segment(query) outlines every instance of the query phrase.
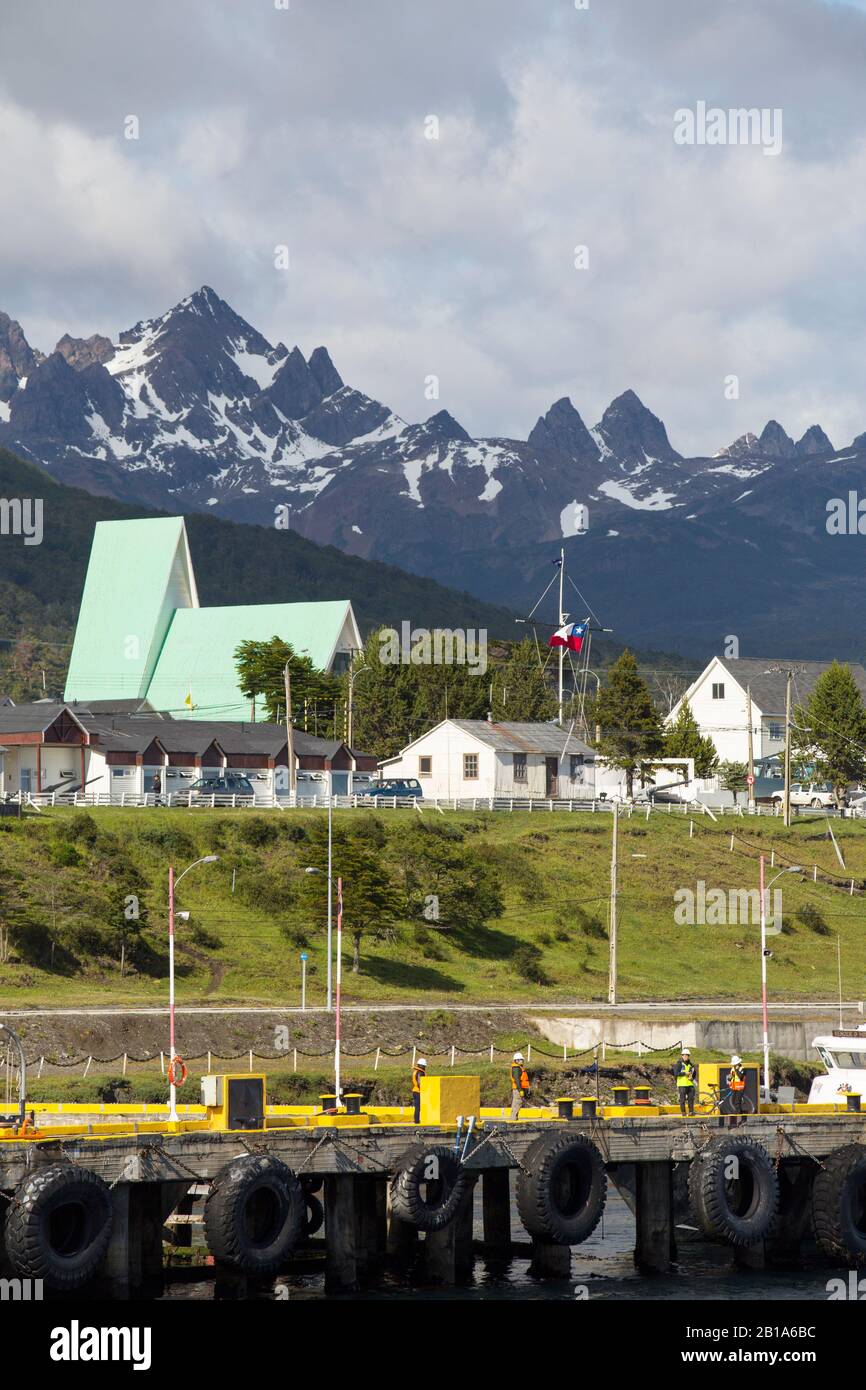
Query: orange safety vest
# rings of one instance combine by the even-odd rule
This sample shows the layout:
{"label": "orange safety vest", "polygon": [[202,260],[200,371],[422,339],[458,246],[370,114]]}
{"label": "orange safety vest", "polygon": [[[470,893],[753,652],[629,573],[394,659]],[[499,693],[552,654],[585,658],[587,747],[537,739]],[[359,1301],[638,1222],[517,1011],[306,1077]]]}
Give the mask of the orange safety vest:
{"label": "orange safety vest", "polygon": [[[510,1072],[512,1089],[515,1090],[528,1091],[530,1088],[530,1081],[525,1066],[516,1063],[511,1066]],[[516,1074],[519,1070],[519,1080]]]}
{"label": "orange safety vest", "polygon": [[416,1066],[412,1071],[412,1093],[420,1093],[420,1079],[426,1075],[425,1070]]}
{"label": "orange safety vest", "polygon": [[728,1083],[731,1091],[744,1091],[746,1083],[745,1075],[739,1068],[734,1068],[728,1074]]}

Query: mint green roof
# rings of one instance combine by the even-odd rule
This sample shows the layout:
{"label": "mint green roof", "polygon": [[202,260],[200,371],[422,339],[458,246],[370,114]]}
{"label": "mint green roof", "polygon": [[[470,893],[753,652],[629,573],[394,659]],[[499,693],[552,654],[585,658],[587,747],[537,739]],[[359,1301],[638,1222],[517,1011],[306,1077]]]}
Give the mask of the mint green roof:
{"label": "mint green roof", "polygon": [[153,708],[183,716],[187,696],[191,691],[193,702],[192,718],[226,720],[250,718],[250,701],[240,693],[235,676],[234,651],[245,640],[267,641],[276,635],[289,643],[299,655],[308,655],[318,669],[328,669],[348,617],[354,631],[348,600],[176,610],[146,695]]}
{"label": "mint green roof", "polygon": [[95,530],[65,691],[65,699],[144,698],[176,608],[196,609],[198,602],[183,518],[170,518],[97,523]]}

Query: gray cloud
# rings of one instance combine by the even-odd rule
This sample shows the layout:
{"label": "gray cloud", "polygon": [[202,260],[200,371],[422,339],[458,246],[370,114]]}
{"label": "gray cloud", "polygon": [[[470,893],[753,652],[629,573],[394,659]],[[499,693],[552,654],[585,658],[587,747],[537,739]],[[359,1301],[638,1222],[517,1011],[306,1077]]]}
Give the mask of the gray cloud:
{"label": "gray cloud", "polygon": [[[474,433],[525,433],[556,396],[568,393],[591,423],[615,393],[632,385],[669,424],[674,444],[686,452],[710,451],[776,415],[793,434],[819,418],[838,445],[866,427],[862,385],[866,136],[861,94],[866,18],[858,7],[814,0],[593,0],[585,13],[566,0],[292,0],[287,13],[265,0],[132,4],[122,0],[80,0],[74,7],[32,0],[0,17],[0,178],[6,215],[0,220],[0,306],[21,320],[32,343],[48,349],[62,332],[115,332],[208,282],[273,340],[328,345],[345,377],[412,419],[430,412],[423,379],[438,374],[444,404]],[[777,160],[754,148],[678,148],[672,138],[674,111],[697,103],[782,108],[785,147]],[[292,271],[274,270],[273,247],[289,244]],[[123,119],[133,113],[142,123],[138,142],[123,139]],[[573,269],[573,247],[590,246],[590,270]],[[439,141],[425,140],[423,122],[432,113],[441,123]],[[740,377],[740,400],[725,400],[724,377]]]}

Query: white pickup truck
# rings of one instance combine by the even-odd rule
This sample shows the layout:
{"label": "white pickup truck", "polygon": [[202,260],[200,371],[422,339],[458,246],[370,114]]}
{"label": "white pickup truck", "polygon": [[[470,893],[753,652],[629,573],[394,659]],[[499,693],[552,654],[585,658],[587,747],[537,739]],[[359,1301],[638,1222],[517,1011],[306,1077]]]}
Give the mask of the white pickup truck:
{"label": "white pickup truck", "polygon": [[[796,782],[791,784],[790,793],[790,799],[791,805],[818,808],[836,807],[835,793],[829,783],[806,783]],[[776,803],[782,803],[784,799],[784,793],[782,789],[773,793],[772,800]]]}

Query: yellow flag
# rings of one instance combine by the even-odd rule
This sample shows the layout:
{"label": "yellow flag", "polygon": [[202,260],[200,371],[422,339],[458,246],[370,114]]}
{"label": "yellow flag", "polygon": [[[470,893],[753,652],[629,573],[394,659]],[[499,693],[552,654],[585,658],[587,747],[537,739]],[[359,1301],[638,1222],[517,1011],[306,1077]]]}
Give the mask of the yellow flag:
{"label": "yellow flag", "polygon": [[193,703],[192,693],[190,692],[187,696],[184,702],[188,708],[192,709]]}

